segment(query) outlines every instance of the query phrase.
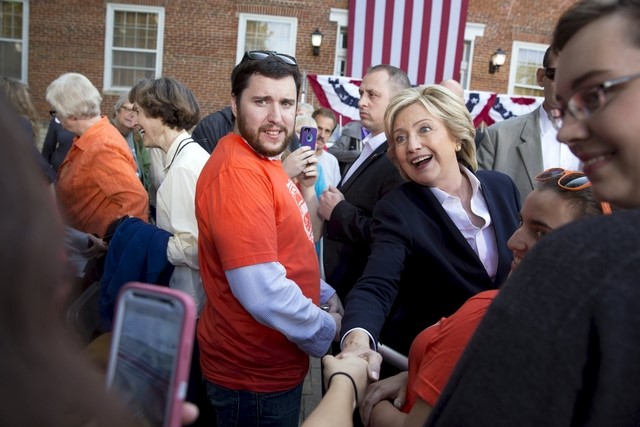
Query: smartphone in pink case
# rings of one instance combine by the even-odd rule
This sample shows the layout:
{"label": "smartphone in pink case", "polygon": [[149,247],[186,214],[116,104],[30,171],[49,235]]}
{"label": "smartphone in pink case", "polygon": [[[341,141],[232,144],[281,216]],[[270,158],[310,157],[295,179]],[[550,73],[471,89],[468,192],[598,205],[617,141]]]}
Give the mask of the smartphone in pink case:
{"label": "smartphone in pink case", "polygon": [[183,292],[162,286],[130,282],[121,289],[118,297],[107,374],[107,387],[127,405],[136,417],[145,420],[146,425],[157,427],[176,427],[181,425],[182,408],[187,388],[195,328],[195,305],[191,297]]}

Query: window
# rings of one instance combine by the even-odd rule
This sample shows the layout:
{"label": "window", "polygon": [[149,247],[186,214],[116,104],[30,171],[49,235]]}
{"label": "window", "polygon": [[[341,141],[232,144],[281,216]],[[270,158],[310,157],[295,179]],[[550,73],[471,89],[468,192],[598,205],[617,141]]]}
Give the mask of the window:
{"label": "window", "polygon": [[470,90],[470,81],[472,69],[472,60],[476,37],[483,37],[486,25],[482,24],[467,22],[465,25],[464,39],[463,52],[460,67],[460,82],[465,90]]}
{"label": "window", "polygon": [[335,52],[334,67],[333,75],[344,76],[346,72],[348,40],[348,10],[332,8],[330,14],[330,21],[337,23],[337,40]]}
{"label": "window", "polygon": [[156,7],[107,4],[105,55],[105,63],[104,86],[106,90],[114,90],[118,91],[127,90],[142,78],[156,78],[162,75],[162,53],[164,26],[164,8]]}
{"label": "window", "polygon": [[240,14],[239,19],[238,42],[237,46],[236,63],[241,61],[245,51],[258,50],[270,50],[295,56],[297,29],[297,18],[264,15],[244,14]]}
{"label": "window", "polygon": [[0,75],[17,79],[27,83],[28,45],[28,27],[29,5],[28,1],[24,0],[2,0],[0,3]]}
{"label": "window", "polygon": [[510,95],[531,96],[539,97],[544,96],[543,88],[538,85],[536,76],[536,72],[542,65],[544,54],[549,45],[532,43],[520,42],[516,41],[513,44],[510,67],[510,71],[508,92]]}

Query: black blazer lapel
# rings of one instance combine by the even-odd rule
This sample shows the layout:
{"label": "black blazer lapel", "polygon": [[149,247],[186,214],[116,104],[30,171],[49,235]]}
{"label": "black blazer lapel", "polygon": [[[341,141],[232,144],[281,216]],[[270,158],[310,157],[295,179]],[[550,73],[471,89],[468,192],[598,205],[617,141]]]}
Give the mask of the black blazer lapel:
{"label": "black blazer lapel", "polygon": [[[514,187],[510,189],[506,186],[501,184],[490,175],[482,173],[475,174],[481,183],[483,194],[491,217],[497,244],[498,258],[498,267],[495,279],[495,283],[502,283],[508,275],[511,267],[512,255],[506,244],[502,244],[499,242],[507,242],[514,230],[513,225],[517,228],[518,212],[509,212],[508,205],[504,204],[503,199],[512,195]],[[517,211],[520,207],[519,194],[516,190],[516,194],[512,196],[517,198],[518,202]],[[514,218],[507,218],[506,215],[514,214]]]}
{"label": "black blazer lapel", "polygon": [[454,240],[460,248],[463,248],[464,254],[460,254],[461,257],[465,257],[479,265],[485,273],[488,282],[490,277],[486,273],[478,256],[473,250],[453,221],[449,216],[429,187],[426,187],[412,182],[411,186],[416,199],[413,201],[437,223],[442,224],[446,227],[446,232],[443,229],[443,233],[446,233],[446,238],[450,238]]}
{"label": "black blazer lapel", "polygon": [[353,173],[346,182],[341,181],[337,187],[342,191],[342,189],[347,190],[352,184],[355,181],[356,177],[363,173],[364,170],[377,159],[386,154],[388,146],[386,141],[378,147],[374,152],[370,154],[367,158]]}

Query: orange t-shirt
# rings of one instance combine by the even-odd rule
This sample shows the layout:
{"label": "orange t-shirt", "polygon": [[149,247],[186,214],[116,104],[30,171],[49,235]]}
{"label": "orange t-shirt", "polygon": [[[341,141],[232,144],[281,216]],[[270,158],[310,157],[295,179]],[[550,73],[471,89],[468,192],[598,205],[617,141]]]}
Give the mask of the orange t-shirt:
{"label": "orange t-shirt", "polygon": [[286,174],[279,160],[269,160],[257,154],[240,136],[232,133],[221,139],[201,173],[196,188],[196,214],[199,230],[198,248],[202,279],[207,298],[198,326],[202,373],[210,381],[228,388],[266,392],[287,390],[301,383],[308,370],[309,356],[279,332],[259,323],[248,313],[231,292],[224,271],[262,263],[279,262],[286,270],[286,277],[297,284],[304,295],[317,304],[320,296],[320,273],[316,256],[310,217],[300,192]]}
{"label": "orange t-shirt", "polygon": [[468,300],[452,315],[447,318],[442,318],[439,322],[424,330],[415,338],[411,346],[409,357],[409,370],[406,401],[402,411],[409,413],[418,396],[432,406],[434,406],[467,344],[494,298],[499,290],[490,290],[479,293]]}
{"label": "orange t-shirt", "polygon": [[114,221],[126,215],[148,221],[148,195],[136,173],[137,167],[127,143],[117,129],[104,117],[84,132],[80,137],[76,137],[70,150],[60,167],[56,187],[57,198],[67,224],[81,231],[103,237],[109,225]]}

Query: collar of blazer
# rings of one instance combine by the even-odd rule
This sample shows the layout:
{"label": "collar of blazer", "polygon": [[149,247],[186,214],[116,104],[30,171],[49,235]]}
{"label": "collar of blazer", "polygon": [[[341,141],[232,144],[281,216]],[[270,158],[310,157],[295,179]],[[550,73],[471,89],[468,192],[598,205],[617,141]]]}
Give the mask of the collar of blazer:
{"label": "collar of blazer", "polygon": [[353,183],[367,168],[370,165],[375,161],[380,158],[386,153],[388,146],[387,140],[377,148],[377,149],[373,151],[361,165],[353,173],[346,182],[339,182],[338,189],[342,188],[347,187]]}

